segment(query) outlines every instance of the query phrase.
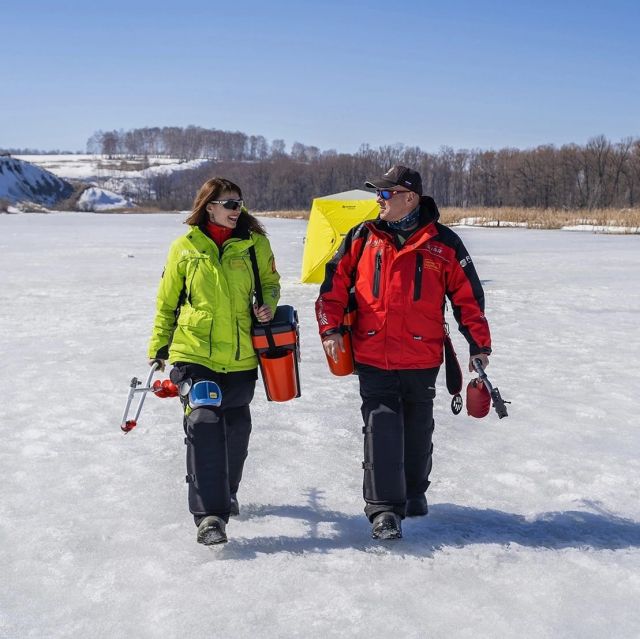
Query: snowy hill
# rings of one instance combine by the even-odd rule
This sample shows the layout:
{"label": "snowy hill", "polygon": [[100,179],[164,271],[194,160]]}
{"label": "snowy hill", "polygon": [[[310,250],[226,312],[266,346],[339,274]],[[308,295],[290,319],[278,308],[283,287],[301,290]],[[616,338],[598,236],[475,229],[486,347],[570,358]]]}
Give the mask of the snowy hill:
{"label": "snowy hill", "polygon": [[145,161],[140,159],[136,160],[129,160],[121,158],[110,158],[98,155],[84,154],[58,155],[26,155],[14,156],[20,159],[42,167],[59,177],[70,180],[78,180],[90,183],[112,178],[117,179],[126,179],[147,178],[155,175],[171,173],[177,171],[195,168],[209,161],[204,159],[188,161],[181,161],[175,158],[149,158]]}
{"label": "snowy hill", "polygon": [[65,180],[42,168],[20,159],[9,157],[0,157],[0,200],[5,200],[12,204],[23,202],[30,202],[40,205],[49,207],[70,196],[73,192],[73,186]]}
{"label": "snowy hill", "polygon": [[[95,155],[62,155],[25,155],[12,159],[25,165],[32,166],[62,180],[73,180],[80,190],[84,189],[78,201],[69,207],[82,211],[103,211],[135,207],[135,202],[141,193],[148,197],[151,181],[158,176],[167,176],[176,172],[197,168],[210,161],[206,159],[183,161],[173,158],[111,158]],[[23,196],[9,202],[27,199]]]}

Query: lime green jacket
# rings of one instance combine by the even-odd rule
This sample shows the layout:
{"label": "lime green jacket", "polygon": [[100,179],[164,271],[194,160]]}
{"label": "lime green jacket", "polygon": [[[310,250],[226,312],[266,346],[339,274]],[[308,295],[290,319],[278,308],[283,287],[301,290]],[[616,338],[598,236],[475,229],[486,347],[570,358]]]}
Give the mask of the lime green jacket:
{"label": "lime green jacket", "polygon": [[156,314],[148,354],[150,358],[168,359],[172,364],[177,361],[201,364],[217,372],[229,372],[247,370],[257,367],[257,359],[251,342],[252,308],[255,286],[252,265],[248,250],[252,244],[255,248],[264,301],[275,311],[280,295],[279,276],[268,239],[263,235],[237,229],[232,237],[223,244],[222,251],[198,226],[192,226],[187,234],[175,240],[171,245],[157,295]]}

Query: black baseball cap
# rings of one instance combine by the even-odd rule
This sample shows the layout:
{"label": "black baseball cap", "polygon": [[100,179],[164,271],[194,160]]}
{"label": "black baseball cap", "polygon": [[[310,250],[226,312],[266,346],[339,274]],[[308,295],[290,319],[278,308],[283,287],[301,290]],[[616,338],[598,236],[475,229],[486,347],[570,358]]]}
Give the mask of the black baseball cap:
{"label": "black baseball cap", "polygon": [[396,186],[402,186],[422,196],[422,182],[420,174],[416,171],[401,165],[396,165],[390,169],[381,177],[365,182],[365,187],[376,189],[385,189],[392,188]]}

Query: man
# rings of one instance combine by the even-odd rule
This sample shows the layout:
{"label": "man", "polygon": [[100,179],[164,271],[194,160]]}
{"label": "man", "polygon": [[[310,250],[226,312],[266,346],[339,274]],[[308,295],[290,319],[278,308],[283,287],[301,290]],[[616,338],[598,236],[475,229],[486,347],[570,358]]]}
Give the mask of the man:
{"label": "man", "polygon": [[327,264],[325,279],[315,306],[324,351],[335,360],[344,347],[340,326],[351,295],[356,307],[356,319],[352,329],[352,344],[361,393],[364,438],[363,487],[366,514],[372,524],[372,537],[382,539],[396,539],[402,536],[401,521],[404,517],[426,515],[428,511],[426,496],[432,464],[433,405],[436,378],[443,358],[445,295],[450,299],[459,328],[469,343],[471,357],[480,359],[485,368],[491,351],[490,330],[484,314],[484,293],[473,264],[460,238],[451,230],[438,222],[439,213],[433,198],[422,195],[421,175],[413,169],[398,165],[391,168],[383,177],[367,182],[365,186],[375,189],[380,210],[379,218],[351,228],[333,259]]}

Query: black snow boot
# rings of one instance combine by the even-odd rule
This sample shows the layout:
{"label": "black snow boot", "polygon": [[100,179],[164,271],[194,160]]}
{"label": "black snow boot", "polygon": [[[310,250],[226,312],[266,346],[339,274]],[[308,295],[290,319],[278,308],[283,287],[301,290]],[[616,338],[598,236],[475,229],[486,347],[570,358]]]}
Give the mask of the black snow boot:
{"label": "black snow boot", "polygon": [[406,517],[412,517],[423,516],[428,514],[428,505],[426,497],[423,493],[422,495],[416,497],[408,498],[406,505]]}
{"label": "black snow boot", "polygon": [[211,545],[228,542],[228,541],[225,529],[226,525],[223,519],[214,515],[211,515],[204,518],[200,523],[197,530],[197,542],[206,545]]}
{"label": "black snow boot", "polygon": [[232,494],[230,497],[230,516],[238,516],[239,514],[239,502],[238,502],[236,494]]}
{"label": "black snow boot", "polygon": [[381,513],[375,517],[372,523],[372,538],[385,540],[402,538],[401,519],[396,513],[390,511]]}

